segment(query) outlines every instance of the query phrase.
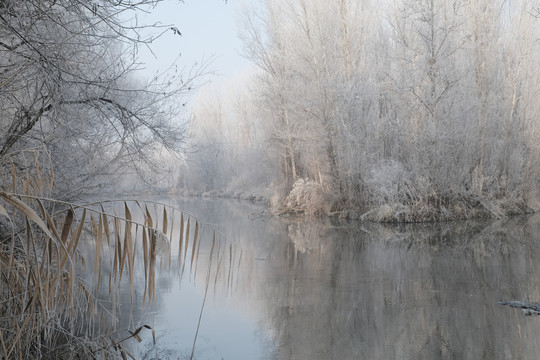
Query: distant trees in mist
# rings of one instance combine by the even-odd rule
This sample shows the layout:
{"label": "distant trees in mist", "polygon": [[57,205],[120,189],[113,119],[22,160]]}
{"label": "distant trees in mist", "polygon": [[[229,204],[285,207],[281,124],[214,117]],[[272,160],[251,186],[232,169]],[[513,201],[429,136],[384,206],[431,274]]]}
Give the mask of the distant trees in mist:
{"label": "distant trees in mist", "polygon": [[264,0],[243,13],[240,26],[247,56],[257,65],[257,72],[223,91],[232,94],[226,99],[212,97],[200,102],[193,114],[201,124],[199,141],[208,151],[199,154],[191,170],[200,175],[208,188],[241,190],[249,186],[272,187],[285,196],[297,179],[307,179],[318,184],[328,198],[328,210],[356,209],[359,214],[368,211],[368,219],[411,221],[512,213],[530,210],[537,195],[540,166],[540,82],[538,64],[540,57],[540,22],[534,15],[534,7],[526,1],[480,0],[404,0],[389,2],[342,0]]}

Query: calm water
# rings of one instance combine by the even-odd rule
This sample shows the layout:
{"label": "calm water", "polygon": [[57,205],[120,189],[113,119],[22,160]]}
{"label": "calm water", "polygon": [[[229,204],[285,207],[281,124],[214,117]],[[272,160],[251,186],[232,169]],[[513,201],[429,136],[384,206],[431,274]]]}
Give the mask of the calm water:
{"label": "calm water", "polygon": [[[210,282],[195,349],[195,359],[511,359],[540,359],[540,317],[524,317],[519,310],[498,305],[498,300],[521,300],[540,301],[540,216],[524,217],[495,221],[384,226],[379,224],[335,223],[328,221],[294,221],[267,216],[261,206],[229,200],[205,200],[199,199],[174,201],[169,199],[171,203],[214,225],[229,237],[242,251],[234,254],[233,266],[222,266],[220,278]],[[139,357],[167,359],[189,358],[205,293],[206,276],[202,269],[194,276],[186,271],[181,281],[175,272],[162,271],[157,280],[159,296],[153,309],[147,310],[144,322],[156,329],[157,343],[153,346],[151,337],[147,332],[139,351]],[[209,246],[202,244],[201,257],[209,252]],[[198,269],[206,268],[202,259]]]}

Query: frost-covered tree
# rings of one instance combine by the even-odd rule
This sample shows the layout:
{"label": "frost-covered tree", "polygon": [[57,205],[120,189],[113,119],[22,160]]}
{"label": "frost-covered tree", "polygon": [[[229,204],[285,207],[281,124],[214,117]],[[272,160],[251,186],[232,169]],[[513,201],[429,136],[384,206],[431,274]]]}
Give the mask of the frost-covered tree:
{"label": "frost-covered tree", "polygon": [[365,20],[369,17],[368,6],[352,1],[329,2],[321,1],[310,2],[300,1],[269,1],[264,3],[267,16],[261,18],[260,13],[247,14],[244,25],[248,56],[260,64],[263,71],[258,81],[263,107],[267,108],[267,116],[274,119],[267,128],[272,138],[280,139],[285,178],[293,182],[299,177],[307,177],[338,193],[344,190],[342,175],[352,173],[342,162],[350,164],[348,157],[342,157],[341,144],[346,136],[349,141],[352,129],[357,127],[346,105],[363,90],[356,87],[353,80],[359,80],[358,69],[361,74],[367,69],[364,53],[365,49],[360,45],[369,25]]}
{"label": "frost-covered tree", "polygon": [[172,41],[177,37],[169,27],[139,24],[133,19],[137,11],[150,9],[160,2],[147,0],[115,1],[104,0],[91,2],[75,0],[14,1],[7,0],[0,2],[0,142],[0,160],[2,164],[9,163],[9,159],[23,167],[18,158],[24,149],[37,148],[49,153],[59,179],[65,177],[65,182],[58,181],[58,185],[73,185],[78,180],[84,186],[127,165],[151,164],[154,159],[149,154],[162,147],[177,153],[184,142],[186,134],[185,123],[178,118],[180,104],[173,105],[191,89],[194,74],[171,73],[146,82],[135,79],[134,75],[141,66],[136,59],[137,47],[146,46],[155,38],[167,32]]}
{"label": "frost-covered tree", "polygon": [[504,214],[531,210],[530,198],[536,198],[540,167],[538,137],[540,96],[539,73],[535,65],[540,49],[535,37],[539,25],[526,1],[513,2],[480,0],[398,0],[391,2],[347,1],[264,0],[256,11],[247,11],[241,23],[247,55],[261,70],[250,79],[250,99],[259,111],[258,132],[268,155],[267,159],[279,170],[273,183],[283,183],[296,194],[303,193],[293,185],[301,178],[303,184],[316,185],[326,194],[327,210],[353,209],[355,214],[371,210],[364,218],[415,221]]}

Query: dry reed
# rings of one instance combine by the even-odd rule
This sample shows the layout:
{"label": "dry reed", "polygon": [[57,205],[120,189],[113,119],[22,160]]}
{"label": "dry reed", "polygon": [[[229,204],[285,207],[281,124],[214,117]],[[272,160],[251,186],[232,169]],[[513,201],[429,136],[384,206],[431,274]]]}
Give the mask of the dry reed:
{"label": "dry reed", "polygon": [[[111,357],[134,358],[122,344],[128,339],[141,340],[139,332],[149,326],[143,326],[129,332],[129,336],[118,340],[115,317],[118,312],[120,292],[124,283],[129,283],[130,308],[133,307],[137,261],[141,261],[144,274],[144,289],[141,306],[154,303],[156,295],[156,264],[159,257],[171,260],[171,241],[174,231],[178,231],[178,270],[183,274],[188,256],[190,256],[190,273],[196,273],[199,262],[201,242],[206,240],[211,248],[208,262],[205,299],[211,276],[217,280],[224,255],[228,254],[227,292],[231,285],[236,246],[222,247],[214,229],[211,242],[201,237],[201,229],[209,226],[178,209],[159,203],[132,201],[108,201],[82,205],[66,203],[31,195],[0,191],[0,213],[4,227],[9,230],[2,233],[0,253],[0,358],[76,358],[81,357],[104,358]],[[86,257],[91,257],[89,276],[85,273]],[[174,227],[174,214],[179,214],[180,222],[179,230]],[[190,227],[194,221],[193,241],[190,249]],[[122,216],[116,213],[115,207],[123,206]],[[218,267],[212,267],[213,258],[217,259]],[[82,251],[91,244],[93,249],[89,252]],[[108,284],[102,284],[104,276],[108,277]],[[32,180],[26,180],[30,192]],[[15,180],[12,187],[17,188]],[[152,204],[155,211],[149,209]]]}

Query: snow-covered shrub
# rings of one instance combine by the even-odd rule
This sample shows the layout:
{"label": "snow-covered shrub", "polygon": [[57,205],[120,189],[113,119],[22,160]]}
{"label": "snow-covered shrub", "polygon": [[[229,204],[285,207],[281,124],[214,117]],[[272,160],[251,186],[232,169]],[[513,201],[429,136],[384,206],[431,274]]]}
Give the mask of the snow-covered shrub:
{"label": "snow-covered shrub", "polygon": [[281,213],[304,214],[309,214],[313,215],[320,214],[326,214],[327,210],[326,208],[328,203],[326,194],[324,192],[322,185],[314,181],[307,179],[298,179],[293,185],[293,187],[282,203],[281,209]]}
{"label": "snow-covered shrub", "polygon": [[368,181],[369,189],[372,197],[371,200],[374,205],[391,204],[408,204],[416,202],[428,193],[429,187],[427,180],[418,174],[413,174],[406,169],[403,164],[395,160],[383,160],[373,166]]}

